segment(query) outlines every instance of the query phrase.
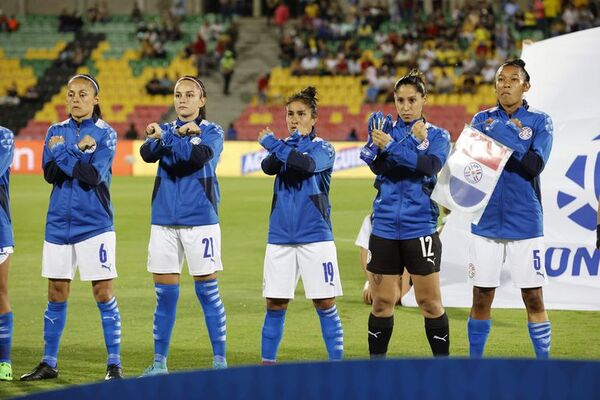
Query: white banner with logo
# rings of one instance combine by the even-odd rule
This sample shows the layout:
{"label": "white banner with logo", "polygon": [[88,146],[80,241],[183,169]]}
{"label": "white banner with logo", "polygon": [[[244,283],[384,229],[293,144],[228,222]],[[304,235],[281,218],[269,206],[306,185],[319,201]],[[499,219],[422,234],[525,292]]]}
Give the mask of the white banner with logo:
{"label": "white banner with logo", "polygon": [[474,223],[478,223],[492,194],[501,173],[512,152],[513,151],[470,126],[466,125],[455,144],[451,154],[439,175],[439,179],[431,196],[432,199],[454,212],[464,213],[468,219]]}
{"label": "white banner with logo", "polygon": [[[552,117],[555,129],[552,152],[541,178],[542,198],[546,247],[544,262],[550,284],[544,287],[545,306],[550,309],[600,310],[600,251],[595,250],[597,210],[600,193],[600,74],[598,70],[600,63],[600,27],[541,41],[525,47],[522,55],[531,78],[531,90],[525,95],[531,107],[544,111]],[[469,222],[458,215],[451,214],[441,236],[443,248],[441,277],[443,304],[452,307],[470,307],[472,288],[466,283]],[[523,308],[520,292],[510,281],[509,271],[504,270],[502,276],[502,285],[496,292],[493,307]],[[402,303],[415,305],[414,295],[410,292]]]}

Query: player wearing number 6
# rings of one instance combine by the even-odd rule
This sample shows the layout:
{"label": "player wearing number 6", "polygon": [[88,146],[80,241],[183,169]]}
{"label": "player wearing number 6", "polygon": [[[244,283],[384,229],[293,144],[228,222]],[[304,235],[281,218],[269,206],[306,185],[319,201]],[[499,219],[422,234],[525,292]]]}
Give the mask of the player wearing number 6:
{"label": "player wearing number 6", "polygon": [[221,235],[218,213],[220,194],[216,173],[216,169],[223,146],[224,137],[222,128],[218,125],[205,120],[206,91],[203,83],[194,77],[184,76],[176,82],[174,90],[174,104],[178,119],[170,123],[163,124],[151,123],[146,128],[147,139],[140,149],[141,157],[148,163],[159,162],[152,198],[151,234],[148,249],[148,271],[153,273],[157,303],[154,315],[154,363],[144,371],[144,375],[167,374],[167,358],[171,335],[175,321],[180,279],[184,257],[195,282],[195,291],[203,310],[213,351],[213,367],[218,369],[227,367],[225,350],[226,336],[226,318],[217,283],[217,272],[223,269],[221,259]]}
{"label": "player wearing number 6", "polygon": [[530,78],[521,59],[506,61],[497,71],[495,86],[498,103],[496,107],[476,113],[471,124],[489,136],[514,150],[501,174],[487,206],[478,224],[472,226],[468,272],[469,280],[473,287],[473,303],[468,324],[471,357],[482,357],[487,337],[491,327],[491,307],[496,289],[500,284],[500,276],[503,265],[510,267],[513,283],[520,289],[527,310],[529,333],[537,358],[548,358],[551,339],[551,325],[544,307],[542,287],[548,281],[543,263],[544,254],[543,219],[539,177],[548,159],[552,144],[552,121],[548,115],[529,107],[523,96],[530,87]]}
{"label": "player wearing number 6", "polygon": [[99,85],[92,76],[80,74],[69,79],[67,90],[67,104],[69,119],[50,127],[46,136],[42,162],[45,180],[53,185],[47,215],[42,265],[42,276],[48,278],[48,305],[44,315],[44,355],[41,363],[29,373],[22,376],[21,380],[29,381],[56,378],[58,374],[57,359],[60,338],[66,322],[67,304],[71,282],[78,267],[81,281],[92,281],[93,294],[99,309],[108,355],[106,379],[118,379],[122,377],[120,357],[121,321],[116,299],[113,294],[112,279],[117,277],[115,258],[115,235],[113,223],[113,211],[110,199],[111,167],[116,147],[116,132],[101,117],[99,106]]}
{"label": "player wearing number 6", "polygon": [[398,277],[406,268],[410,274],[414,285],[415,297],[425,319],[425,331],[434,356],[448,355],[450,339],[448,319],[441,302],[439,275],[442,248],[436,229],[439,212],[437,205],[429,198],[436,183],[436,177],[448,157],[450,145],[448,132],[425,121],[423,111],[427,91],[419,71],[412,71],[407,75],[399,79],[394,86],[394,97],[398,118],[393,124],[390,116],[384,118],[382,113],[374,113],[369,120],[369,139],[360,155],[376,175],[375,184],[378,192],[373,205],[373,225],[369,243],[369,253],[367,268],[372,298],[372,309],[368,322],[368,337],[370,358],[382,358],[386,355],[393,328],[393,317]]}
{"label": "player wearing number 6", "polygon": [[336,152],[330,144],[317,136],[315,126],[317,119],[317,100],[315,87],[309,87],[289,97],[286,104],[286,121],[290,136],[279,140],[268,127],[259,133],[258,142],[270,153],[262,162],[262,169],[268,175],[276,175],[270,218],[268,240],[264,263],[263,294],[266,298],[267,308],[262,333],[262,347],[261,352],[263,364],[271,364],[276,362],[278,348],[282,338],[286,311],[290,300],[294,298],[294,292],[298,279],[302,277],[306,297],[312,300],[320,319],[322,334],[330,360],[341,360],[343,355],[343,332],[334,297],[342,295],[335,245],[333,239],[329,198],[329,187]]}

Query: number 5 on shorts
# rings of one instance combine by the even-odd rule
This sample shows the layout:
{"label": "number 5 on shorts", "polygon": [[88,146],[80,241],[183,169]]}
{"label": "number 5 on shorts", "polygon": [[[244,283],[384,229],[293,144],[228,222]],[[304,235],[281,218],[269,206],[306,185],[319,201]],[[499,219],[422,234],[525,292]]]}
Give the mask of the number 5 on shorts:
{"label": "number 5 on shorts", "polygon": [[333,262],[325,262],[321,264],[323,265],[325,283],[328,283],[333,284],[334,274]]}
{"label": "number 5 on shorts", "polygon": [[533,264],[534,270],[539,271],[541,268],[541,261],[539,253],[540,253],[540,250],[533,250]]}

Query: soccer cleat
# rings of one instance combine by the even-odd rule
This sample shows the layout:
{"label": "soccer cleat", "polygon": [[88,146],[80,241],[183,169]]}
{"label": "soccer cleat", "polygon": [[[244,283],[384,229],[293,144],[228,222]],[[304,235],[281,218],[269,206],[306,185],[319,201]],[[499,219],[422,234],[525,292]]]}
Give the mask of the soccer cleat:
{"label": "soccer cleat", "polygon": [[0,381],[12,381],[13,379],[12,372],[12,368],[11,364],[6,362],[2,362],[1,364],[0,362]]}
{"label": "soccer cleat", "polygon": [[166,366],[162,364],[158,363],[154,363],[154,364],[145,369],[143,375],[141,376],[151,376],[168,374],[168,370]]}
{"label": "soccer cleat", "polygon": [[213,369],[226,369],[227,367],[227,362],[225,358],[221,357],[215,357],[215,359],[213,361]]}
{"label": "soccer cleat", "polygon": [[52,367],[48,364],[42,361],[39,365],[30,372],[21,376],[20,381],[32,381],[49,379],[53,379],[57,378],[58,374],[58,369]]}
{"label": "soccer cleat", "polygon": [[123,376],[122,369],[120,366],[113,364],[107,366],[107,372],[105,378],[105,380],[114,380],[123,379]]}

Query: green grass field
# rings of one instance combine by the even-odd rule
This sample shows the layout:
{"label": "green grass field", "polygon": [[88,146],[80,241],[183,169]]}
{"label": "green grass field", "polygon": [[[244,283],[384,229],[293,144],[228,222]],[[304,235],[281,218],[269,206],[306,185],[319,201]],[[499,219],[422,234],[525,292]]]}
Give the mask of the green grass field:
{"label": "green grass field", "polygon": [[[229,366],[257,364],[260,360],[260,336],[264,313],[264,300],[261,296],[262,270],[272,186],[272,179],[232,179],[220,179],[222,199],[220,210],[222,232],[224,271],[220,276],[220,289],[227,313],[227,346]],[[113,180],[112,195],[116,218],[118,278],[115,285],[122,321],[122,359],[125,374],[130,377],[138,376],[153,359],[152,322],[155,300],[151,276],[146,271],[147,243],[149,237],[151,178],[118,177]],[[11,181],[11,197],[16,246],[10,269],[10,295],[15,321],[12,357],[14,375],[18,377],[39,363],[43,350],[43,314],[47,300],[47,281],[40,276],[45,217],[50,187],[40,176],[12,176]],[[345,355],[349,358],[363,358],[368,355],[366,329],[369,307],[362,304],[360,294],[364,279],[358,260],[358,251],[353,243],[363,218],[369,211],[374,191],[369,180],[333,179],[331,193],[334,229],[345,296],[338,301],[345,334]],[[72,285],[66,328],[62,338],[59,359],[60,376],[57,380],[42,383],[0,382],[0,398],[101,380],[104,376],[106,356],[98,310],[92,296],[90,283],[75,280]],[[199,302],[195,296],[191,278],[184,272],[177,319],[173,334],[169,357],[170,371],[209,368],[213,359]],[[287,315],[285,332],[279,355],[281,362],[327,359],[317,316],[300,287]],[[600,324],[600,314],[591,312],[552,311],[553,333],[552,356],[559,358],[600,359],[600,343],[593,339]],[[486,350],[488,357],[533,357],[533,351],[528,337],[524,310],[497,310]],[[430,357],[430,351],[423,329],[423,320],[417,309],[398,308],[395,317],[395,328],[388,355],[395,357]],[[466,328],[467,309],[448,309],[451,325],[451,353],[455,356],[466,356],[468,351]]]}

